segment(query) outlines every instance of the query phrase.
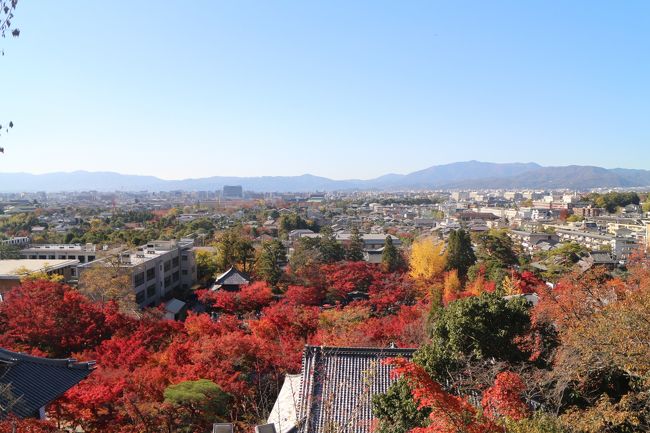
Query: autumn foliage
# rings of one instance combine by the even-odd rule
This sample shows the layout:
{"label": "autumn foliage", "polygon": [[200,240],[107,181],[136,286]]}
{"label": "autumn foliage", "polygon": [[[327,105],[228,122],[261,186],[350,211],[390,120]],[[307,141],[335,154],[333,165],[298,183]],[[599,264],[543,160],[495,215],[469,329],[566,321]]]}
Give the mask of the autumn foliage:
{"label": "autumn foliage", "polygon": [[440,384],[432,379],[430,375],[421,366],[401,358],[392,360],[388,362],[394,366],[392,374],[398,377],[404,377],[409,385],[414,400],[420,409],[426,408],[430,409],[429,426],[414,428],[410,433],[455,433],[459,432],[470,433],[491,433],[504,432],[504,429],[490,419],[482,416],[472,404],[462,397],[454,395],[444,390]]}
{"label": "autumn foliage", "polygon": [[[393,373],[407,381],[416,407],[426,411],[427,422],[414,428],[412,433],[503,432],[505,426],[534,419],[530,397],[558,414],[557,420],[580,426],[579,433],[602,431],[641,431],[650,414],[645,398],[650,388],[649,350],[650,270],[647,260],[632,261],[625,273],[613,274],[602,268],[565,274],[553,288],[522,268],[507,269],[501,282],[492,281],[480,262],[468,278],[441,267],[442,251],[432,241],[420,258],[434,266],[434,273],[386,272],[378,265],[345,261],[314,265],[308,272],[315,284],[293,275],[273,290],[265,283],[252,283],[235,292],[201,290],[197,296],[217,315],[191,313],[184,322],[165,321],[160,310],[150,309],[136,316],[123,313],[113,302],[95,303],[71,287],[51,281],[29,280],[5,294],[0,307],[0,347],[53,357],[71,357],[98,362],[93,373],[50,407],[50,417],[63,425],[89,432],[123,433],[181,431],[188,412],[165,400],[165,390],[185,382],[208,381],[218,386],[229,399],[227,418],[243,431],[266,417],[286,373],[299,373],[304,344],[382,347],[419,347],[415,363],[394,359]],[[51,424],[25,422],[19,431],[42,433],[55,431]],[[537,293],[540,302],[534,307],[521,297],[503,299],[504,294]],[[193,414],[196,430],[209,431],[208,418]],[[443,303],[433,304],[430,289],[437,288]],[[8,421],[1,422],[0,432],[10,431]]]}
{"label": "autumn foliage", "polygon": [[515,373],[509,371],[505,371],[498,374],[492,387],[485,391],[481,403],[485,414],[491,418],[506,417],[516,420],[520,420],[529,414],[528,408],[522,399],[522,395],[526,387],[520,376]]}

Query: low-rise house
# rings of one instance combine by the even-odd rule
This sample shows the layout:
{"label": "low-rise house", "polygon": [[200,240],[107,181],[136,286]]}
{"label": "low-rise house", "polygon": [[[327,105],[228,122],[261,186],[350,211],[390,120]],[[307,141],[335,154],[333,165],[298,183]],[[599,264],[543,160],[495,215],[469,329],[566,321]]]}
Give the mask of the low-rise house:
{"label": "low-rise house", "polygon": [[612,256],[609,252],[603,251],[591,251],[587,256],[580,259],[577,264],[583,272],[593,267],[598,266],[602,266],[610,270],[612,270],[617,267],[618,263]]}
{"label": "low-rise house", "polygon": [[455,214],[454,217],[456,220],[462,223],[467,223],[473,220],[477,220],[488,221],[498,220],[500,217],[493,214],[494,213],[486,212],[464,211]]}

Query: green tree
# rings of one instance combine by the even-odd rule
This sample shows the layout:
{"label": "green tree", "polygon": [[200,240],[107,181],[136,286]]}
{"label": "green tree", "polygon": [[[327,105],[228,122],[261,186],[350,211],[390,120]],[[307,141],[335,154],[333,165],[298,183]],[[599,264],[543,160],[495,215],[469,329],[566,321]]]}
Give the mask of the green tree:
{"label": "green tree", "polygon": [[485,271],[485,277],[499,285],[507,274],[510,267],[519,263],[519,259],[512,241],[508,235],[506,230],[492,230],[480,234],[475,237],[477,248],[476,255],[479,261],[468,269],[468,275],[470,279],[475,279],[481,269]]}
{"label": "green tree", "polygon": [[507,234],[507,230],[496,230],[492,229],[487,232],[479,234],[476,238],[477,246],[477,255],[478,259],[484,262],[491,261],[497,262],[500,267],[507,267],[518,263],[518,259],[514,249],[513,242]]}
{"label": "green tree", "polygon": [[647,200],[649,201],[645,201],[642,205],[642,208],[643,212],[650,212],[650,200]]}
{"label": "green tree", "polygon": [[574,265],[583,257],[587,255],[589,250],[585,247],[575,242],[569,242],[561,244],[555,248],[548,251],[539,252],[535,257],[547,268],[542,272],[542,276],[549,281],[556,281],[565,274],[569,272]]}
{"label": "green tree", "polygon": [[224,271],[233,266],[237,267],[244,272],[249,272],[254,264],[255,252],[254,248],[250,239],[244,236],[240,227],[233,227],[219,234],[217,242],[217,249],[219,253],[218,262],[219,271]]}
{"label": "green tree", "polygon": [[388,390],[386,394],[373,396],[372,406],[373,414],[380,421],[377,428],[377,433],[402,433],[407,432],[414,428],[421,426],[425,423],[431,410],[425,409],[418,409],[418,406],[412,398],[410,388],[404,379],[400,377]]}
{"label": "green tree", "polygon": [[447,246],[447,270],[457,269],[459,277],[464,278],[467,274],[468,269],[476,262],[476,257],[474,253],[470,236],[465,230],[459,229],[461,230],[455,230],[450,233]]}
{"label": "green tree", "polygon": [[15,245],[0,243],[0,260],[13,259],[18,259],[20,256],[19,252],[19,248]]}
{"label": "green tree", "polygon": [[351,232],[350,242],[347,247],[345,252],[345,256],[346,260],[351,261],[362,261],[364,256],[364,245],[363,238],[357,227],[354,227]]}
{"label": "green tree", "polygon": [[335,235],[329,227],[321,230],[321,236],[319,244],[319,248],[322,261],[325,263],[331,263],[343,260],[345,257],[345,250],[341,244],[337,241]]}
{"label": "green tree", "polygon": [[526,334],[530,328],[529,304],[522,298],[507,300],[493,293],[483,293],[483,295],[461,299],[451,303],[444,309],[439,310],[431,329],[431,342],[420,348],[415,357],[416,361],[436,378],[441,378],[461,362],[467,359],[474,360],[492,359],[513,362],[519,362],[527,359],[529,354],[521,349],[513,340]]}
{"label": "green tree", "polygon": [[212,423],[222,421],[228,412],[228,406],[231,399],[230,395],[222,390],[218,385],[206,379],[181,382],[167,387],[164,392],[164,401],[175,409],[175,415],[178,425],[178,431],[188,432],[205,431]]}
{"label": "green tree", "polygon": [[[516,340],[528,333],[530,326],[529,306],[523,298],[517,298],[506,300],[496,294],[485,293],[480,296],[465,298],[452,302],[445,308],[438,308],[432,311],[434,316],[430,322],[430,342],[420,347],[414,356],[414,361],[426,369],[433,379],[462,393],[491,385],[492,378],[484,377],[485,383],[478,382],[478,378],[474,377],[471,383],[467,382],[467,371],[484,371],[487,365],[503,362],[517,363],[526,361],[531,355],[517,345]],[[426,414],[416,410],[410,394],[403,389],[404,385],[398,381],[390,387],[388,393],[373,398],[373,407],[378,418],[381,433],[405,433],[414,427],[425,426],[423,419]]]}
{"label": "green tree", "polygon": [[202,250],[198,250],[196,254],[197,276],[198,280],[206,280],[214,277],[219,270],[219,255],[217,251]]}
{"label": "green tree", "polygon": [[630,204],[634,204],[636,205],[640,204],[640,198],[636,192],[609,192],[604,194],[594,193],[587,196],[587,199],[594,205],[601,208],[605,208],[610,213],[614,213],[617,208],[626,206]]}
{"label": "green tree", "polygon": [[288,213],[290,214],[285,214],[280,217],[278,223],[278,227],[281,235],[286,236],[290,231],[298,229],[308,229],[312,230],[316,232],[319,228],[317,224],[310,220],[305,220],[299,215],[295,213]]}
{"label": "green tree", "polygon": [[393,272],[403,266],[402,259],[401,255],[397,249],[394,245],[392,240],[392,236],[388,235],[385,240],[382,255],[382,267],[385,272]]}
{"label": "green tree", "polygon": [[258,256],[255,267],[257,275],[272,286],[275,287],[281,279],[283,272],[281,265],[286,262],[286,251],[284,245],[278,240],[270,240],[272,241],[264,242]]}
{"label": "green tree", "polygon": [[302,237],[297,240],[294,244],[294,250],[290,260],[290,265],[293,271],[298,272],[304,269],[317,266],[322,263],[321,253],[319,248],[320,242],[320,238]]}

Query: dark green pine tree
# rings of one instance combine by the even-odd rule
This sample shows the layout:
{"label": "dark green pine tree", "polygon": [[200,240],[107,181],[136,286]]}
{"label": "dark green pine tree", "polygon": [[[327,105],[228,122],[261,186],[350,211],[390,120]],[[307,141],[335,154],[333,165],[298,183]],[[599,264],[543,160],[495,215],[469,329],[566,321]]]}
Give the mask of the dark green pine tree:
{"label": "dark green pine tree", "polygon": [[393,244],[392,238],[389,234],[386,238],[382,255],[382,267],[385,272],[393,272],[401,267],[401,257],[399,252]]}
{"label": "dark green pine tree", "polygon": [[273,287],[277,286],[283,274],[282,263],[286,262],[286,251],[284,245],[278,240],[276,239],[263,243],[256,265],[257,274],[266,281]]}
{"label": "dark green pine tree", "polygon": [[447,246],[447,270],[456,269],[460,277],[464,278],[467,274],[468,269],[476,262],[476,257],[473,250],[471,239],[469,233],[462,229],[452,231],[449,236]]}
{"label": "dark green pine tree", "polygon": [[351,232],[350,242],[346,249],[346,260],[351,261],[362,261],[364,257],[364,245],[363,238],[358,229],[354,227]]}
{"label": "dark green pine tree", "polygon": [[345,251],[342,245],[337,241],[334,232],[328,227],[321,230],[321,236],[319,246],[321,256],[323,263],[331,263],[343,260],[345,257]]}

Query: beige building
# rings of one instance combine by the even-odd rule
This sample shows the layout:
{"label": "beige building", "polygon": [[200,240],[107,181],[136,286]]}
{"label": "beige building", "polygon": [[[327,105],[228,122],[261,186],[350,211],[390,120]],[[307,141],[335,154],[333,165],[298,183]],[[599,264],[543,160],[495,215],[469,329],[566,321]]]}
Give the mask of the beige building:
{"label": "beige building", "polygon": [[63,281],[68,282],[74,280],[76,268],[79,262],[76,260],[38,260],[28,259],[24,260],[14,259],[8,260],[0,260],[0,295],[10,289],[20,284],[20,279],[25,276],[30,274],[43,273],[50,275],[62,275]]}

